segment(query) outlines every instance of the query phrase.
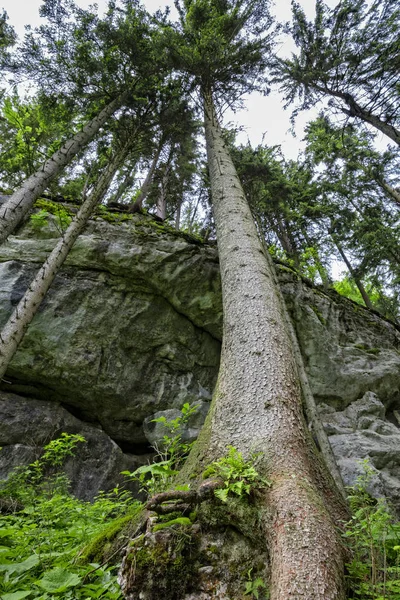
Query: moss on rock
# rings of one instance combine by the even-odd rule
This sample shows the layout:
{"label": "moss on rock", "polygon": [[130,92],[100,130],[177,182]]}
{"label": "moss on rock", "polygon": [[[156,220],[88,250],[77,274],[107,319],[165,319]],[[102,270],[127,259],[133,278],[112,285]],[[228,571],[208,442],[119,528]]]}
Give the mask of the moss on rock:
{"label": "moss on rock", "polygon": [[78,563],[85,564],[92,562],[101,563],[110,561],[117,562],[120,560],[128,540],[136,529],[141,517],[143,509],[142,505],[137,502],[127,514],[112,521],[96,536],[84,547],[79,556]]}

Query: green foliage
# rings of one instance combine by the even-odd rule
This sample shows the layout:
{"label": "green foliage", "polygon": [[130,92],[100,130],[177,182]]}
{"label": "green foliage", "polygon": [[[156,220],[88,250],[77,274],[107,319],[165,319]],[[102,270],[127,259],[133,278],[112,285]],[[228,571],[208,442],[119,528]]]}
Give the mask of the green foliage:
{"label": "green foliage", "polygon": [[[185,442],[182,438],[182,429],[188,422],[191,416],[195,414],[198,407],[185,403],[181,409],[181,413],[176,419],[168,420],[163,416],[153,420],[152,422],[161,423],[167,432],[163,435],[162,442],[159,446],[155,446],[157,462],[140,467],[133,472],[126,471],[121,472],[131,480],[140,482],[140,491],[144,492],[150,496],[163,491],[169,488],[178,473],[191,449],[193,442]],[[187,489],[185,485],[179,489]]]}
{"label": "green foliage", "polygon": [[163,36],[173,68],[182,71],[191,77],[194,86],[201,86],[203,91],[211,90],[226,102],[235,102],[242,94],[259,88],[263,72],[268,60],[268,54],[271,43],[268,33],[272,21],[267,3],[256,0],[250,3],[246,0],[231,1],[205,0],[197,0],[189,2],[178,0],[176,4],[180,18],[180,24],[164,28]]}
{"label": "green foliage", "polygon": [[243,456],[238,450],[229,445],[228,454],[217,461],[213,462],[203,473],[203,477],[206,478],[211,476],[216,477],[220,477],[224,482],[224,488],[218,489],[214,492],[215,496],[223,502],[227,502],[229,493],[240,497],[244,497],[250,495],[251,491],[271,485],[268,481],[260,476],[254,466],[258,456],[257,454],[252,455],[248,461],[244,460]]}
{"label": "green foliage", "polygon": [[12,97],[5,97],[0,104],[0,181],[11,189],[20,185],[25,178],[33,174],[58,147],[64,136],[69,130],[72,116],[66,105],[62,101],[50,102],[39,94],[34,98],[22,99],[15,93]]}
{"label": "green foliage", "polygon": [[366,459],[363,463],[364,473],[358,479],[356,484],[350,491],[349,501],[352,513],[352,518],[346,525],[345,538],[349,543],[352,554],[352,561],[347,565],[349,585],[355,597],[364,600],[371,598],[378,600],[397,600],[400,596],[400,523],[396,522],[387,504],[384,499],[374,500],[367,491],[367,487],[374,472]]}
{"label": "green foliage", "polygon": [[399,95],[398,78],[398,56],[399,48],[398,33],[400,16],[396,0],[385,0],[370,2],[363,0],[343,0],[331,8],[321,0],[317,0],[314,22],[308,22],[304,9],[299,2],[292,2],[293,22],[291,32],[298,51],[289,58],[276,58],[274,68],[275,82],[279,82],[288,104],[298,99],[302,109],[314,107],[317,102],[329,96],[331,108],[341,111],[350,117],[366,120],[376,126],[376,120],[371,120],[371,115],[394,128],[399,125],[398,102]]}
{"label": "green foliage", "polygon": [[[354,280],[349,277],[344,277],[341,281],[337,281],[333,283],[334,289],[340,294],[364,306],[365,306],[365,303],[358,288],[355,283]],[[374,305],[379,303],[381,297],[381,293],[373,284],[369,284],[366,281],[365,288],[367,293],[371,301]]]}
{"label": "green foliage", "polygon": [[30,218],[31,223],[34,229],[36,230],[40,229],[44,227],[48,224],[48,219],[49,215],[48,211],[42,209],[37,212],[38,213],[33,213]]}
{"label": "green foliage", "polygon": [[49,216],[52,215],[56,217],[55,222],[60,232],[61,233],[67,229],[72,220],[72,212],[62,204],[43,199],[40,199],[35,202],[35,208],[41,209],[31,215],[30,220],[35,229],[40,229],[47,225]]}
{"label": "green foliage", "polygon": [[[95,563],[87,565],[77,562],[82,546],[123,515],[137,505],[130,494],[117,488],[109,493],[100,493],[92,503],[81,501],[71,496],[66,489],[68,483],[59,470],[66,458],[73,455],[78,444],[85,440],[79,435],[62,434],[60,438],[47,445],[41,459],[28,466],[17,469],[6,482],[2,482],[0,497],[13,497],[19,501],[18,510],[1,518],[0,525],[0,599],[5,600],[17,600],[27,597],[42,600],[86,600],[93,598],[116,600],[122,598],[116,576],[116,567]],[[52,471],[48,474],[49,466]]]}
{"label": "green foliage", "polygon": [[[253,596],[258,600],[260,596],[260,588],[266,588],[264,581],[259,577],[253,579],[251,574],[253,569],[250,569],[247,574],[248,580],[246,583],[244,595],[249,595]],[[265,600],[270,597],[268,591],[264,591],[262,595]]]}
{"label": "green foliage", "polygon": [[85,439],[80,434],[70,434],[64,433],[57,439],[52,441],[44,447],[44,451],[41,458],[26,466],[18,467],[10,474],[7,480],[0,482],[0,498],[3,497],[11,499],[18,503],[24,504],[33,502],[35,498],[38,494],[46,494],[51,493],[55,489],[67,491],[68,481],[63,474],[59,470],[67,458],[74,455],[74,451],[78,443],[84,443]]}

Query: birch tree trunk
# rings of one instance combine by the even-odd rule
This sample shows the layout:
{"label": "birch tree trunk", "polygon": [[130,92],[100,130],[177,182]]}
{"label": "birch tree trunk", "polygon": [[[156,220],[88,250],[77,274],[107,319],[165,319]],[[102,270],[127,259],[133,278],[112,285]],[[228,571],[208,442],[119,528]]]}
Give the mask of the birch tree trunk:
{"label": "birch tree trunk", "polygon": [[93,190],[83,203],[78,212],[69,226],[30,284],[26,292],[0,333],[0,380],[4,375],[8,366],[18,347],[28,327],[35,315],[42,301],[53,281],[58,271],[64,262],[77,238],[84,228],[96,205],[101,201],[108,189],[115,174],[128,153],[132,142],[127,142],[115,155],[103,172]]}
{"label": "birch tree trunk", "polygon": [[95,117],[84,126],[81,131],[64,143],[62,147],[49,158],[38,171],[29,177],[23,184],[9,199],[5,204],[0,207],[0,243],[3,243],[14,230],[25,215],[31,208],[36,200],[49,184],[74,157],[78,153],[83,149],[115,111],[120,107],[123,102],[125,94],[111,102]]}
{"label": "birch tree trunk", "polygon": [[304,598],[315,600],[337,600],[345,598],[343,548],[336,527],[340,516],[346,514],[340,495],[321,468],[312,448],[302,411],[300,384],[283,310],[275,283],[270,261],[265,255],[257,234],[253,219],[233,164],[223,140],[210,93],[204,96],[206,141],[223,290],[223,344],[220,371],[209,423],[200,436],[198,444],[200,456],[213,460],[226,453],[227,445],[233,445],[247,458],[253,452],[261,452],[263,473],[273,484],[262,499],[270,514],[263,524],[271,556],[270,600],[283,600]]}

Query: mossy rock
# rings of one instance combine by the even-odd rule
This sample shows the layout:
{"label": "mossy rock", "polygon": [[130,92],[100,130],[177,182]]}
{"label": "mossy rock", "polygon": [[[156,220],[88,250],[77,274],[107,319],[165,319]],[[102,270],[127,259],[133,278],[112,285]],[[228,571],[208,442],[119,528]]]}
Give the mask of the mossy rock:
{"label": "mossy rock", "polygon": [[118,563],[126,547],[127,540],[132,536],[141,518],[143,506],[137,502],[127,514],[112,521],[106,525],[106,527],[87,544],[80,553],[78,559],[79,564],[111,562]]}
{"label": "mossy rock", "polygon": [[124,582],[123,588],[128,589],[130,594],[144,594],[147,600],[181,600],[187,592],[196,582],[198,570],[201,566],[201,558],[199,548],[199,529],[183,527],[184,532],[177,528],[170,528],[141,536],[133,541],[124,560],[122,569]]}

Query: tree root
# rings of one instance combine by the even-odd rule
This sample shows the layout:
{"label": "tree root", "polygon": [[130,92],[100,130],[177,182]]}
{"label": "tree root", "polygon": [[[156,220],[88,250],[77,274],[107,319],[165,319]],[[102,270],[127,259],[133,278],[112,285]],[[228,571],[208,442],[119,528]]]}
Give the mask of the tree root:
{"label": "tree root", "polygon": [[173,512],[184,512],[188,510],[194,505],[201,503],[213,496],[215,490],[224,486],[223,479],[205,479],[196,490],[187,491],[173,490],[154,495],[146,504],[146,509],[161,515],[167,514]]}

